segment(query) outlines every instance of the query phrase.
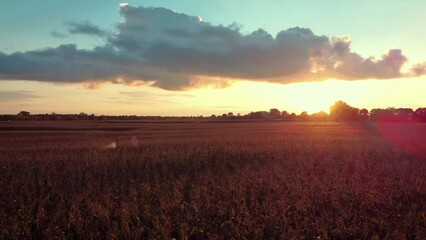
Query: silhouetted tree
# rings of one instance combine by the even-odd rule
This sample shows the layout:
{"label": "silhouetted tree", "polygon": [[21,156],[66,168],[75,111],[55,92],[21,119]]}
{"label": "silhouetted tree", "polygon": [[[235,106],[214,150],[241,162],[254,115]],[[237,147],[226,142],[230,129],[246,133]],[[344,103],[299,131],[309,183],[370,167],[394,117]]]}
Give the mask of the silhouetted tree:
{"label": "silhouetted tree", "polygon": [[259,111],[255,112],[251,112],[248,116],[249,119],[265,119],[269,118],[269,112],[265,111]]}
{"label": "silhouetted tree", "polygon": [[288,119],[294,121],[292,120],[296,120],[297,116],[295,113],[291,113]]}
{"label": "silhouetted tree", "polygon": [[415,117],[415,113],[412,109],[408,108],[397,108],[399,109],[393,108],[389,108],[385,109],[372,109],[370,113],[370,119],[374,121],[399,121],[397,122],[404,121],[412,121]]}
{"label": "silhouetted tree", "polygon": [[400,121],[411,121],[413,120],[415,116],[415,112],[410,108],[399,108],[395,110],[397,111],[396,112],[397,120]]}
{"label": "silhouetted tree", "polygon": [[89,117],[88,116],[86,113],[82,112],[78,114],[78,120],[85,120]]}
{"label": "silhouetted tree", "polygon": [[31,112],[26,111],[22,111],[17,114],[18,119],[21,119],[25,120],[29,118],[31,114],[29,113]]}
{"label": "silhouetted tree", "polygon": [[388,115],[389,115],[389,111],[388,111],[385,109],[375,108],[377,109],[372,109],[370,112],[370,119],[374,121],[378,121],[378,120],[382,119]]}
{"label": "silhouetted tree", "polygon": [[287,111],[282,111],[281,114],[281,119],[288,120],[290,115]]}
{"label": "silhouetted tree", "polygon": [[272,108],[271,110],[270,108],[269,115],[270,117],[275,119],[280,117],[281,113],[278,109],[274,108]]}
{"label": "silhouetted tree", "polygon": [[303,111],[298,117],[299,120],[302,121],[307,121],[309,116],[307,112],[305,111]]}
{"label": "silhouetted tree", "polygon": [[358,114],[359,110],[356,108],[352,107],[346,103],[342,101],[338,101],[335,103],[330,108],[330,116],[332,120],[339,121],[355,121],[359,119]]}
{"label": "silhouetted tree", "polygon": [[324,122],[322,121],[327,121],[329,120],[329,116],[326,112],[322,111],[320,111],[320,112],[312,114],[310,117],[310,120],[313,121],[319,121]]}
{"label": "silhouetted tree", "polygon": [[415,114],[416,118],[421,121],[426,122],[426,108],[418,108],[417,110],[416,108]]}
{"label": "silhouetted tree", "polygon": [[359,116],[361,120],[368,120],[369,118],[369,111],[366,109],[364,108],[359,111]]}
{"label": "silhouetted tree", "polygon": [[26,111],[22,111],[15,115],[0,115],[0,121],[27,120],[31,120],[35,121],[39,120],[57,120],[66,121],[83,120],[88,121],[123,120],[159,120],[176,119],[185,120],[210,118],[211,119],[281,119],[287,121],[353,121],[359,120],[384,121],[400,122],[413,121],[421,121],[426,122],[426,108],[419,108],[414,111],[410,108],[389,108],[383,109],[379,108],[373,109],[369,112],[366,108],[360,109],[353,107],[342,101],[336,101],[330,108],[330,115],[322,111],[310,115],[305,111],[298,115],[284,111],[280,112],[277,108],[272,108],[268,111],[262,111],[252,112],[246,115],[236,114],[232,112],[215,115],[214,114],[209,117],[204,117],[203,115],[197,116],[178,117],[172,116],[167,117],[155,116],[142,116],[130,115],[108,116],[97,116],[94,114],[89,114],[82,112],[78,114],[57,114],[54,112],[50,113],[32,115]]}

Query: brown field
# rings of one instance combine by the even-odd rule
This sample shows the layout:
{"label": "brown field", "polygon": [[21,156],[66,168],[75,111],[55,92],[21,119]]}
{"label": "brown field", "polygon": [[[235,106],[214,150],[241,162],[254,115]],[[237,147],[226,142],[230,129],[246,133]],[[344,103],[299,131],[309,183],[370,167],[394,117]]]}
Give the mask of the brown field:
{"label": "brown field", "polygon": [[426,124],[405,124],[399,123],[369,124],[255,122],[201,123],[83,122],[0,122],[0,239],[248,239],[426,239]]}

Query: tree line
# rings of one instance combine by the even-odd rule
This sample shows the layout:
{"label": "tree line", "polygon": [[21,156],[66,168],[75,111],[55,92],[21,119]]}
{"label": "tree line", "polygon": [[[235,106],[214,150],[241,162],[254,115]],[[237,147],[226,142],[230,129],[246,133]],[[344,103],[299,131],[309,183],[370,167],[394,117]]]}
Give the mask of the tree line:
{"label": "tree line", "polygon": [[426,108],[418,108],[414,110],[410,108],[375,108],[370,111],[365,108],[360,109],[352,106],[342,101],[336,101],[330,108],[330,114],[322,111],[313,114],[309,114],[305,111],[298,115],[294,113],[290,113],[286,111],[281,111],[275,108],[271,109],[268,111],[262,111],[252,112],[243,116],[238,115],[234,116],[232,112],[218,116],[213,115],[212,117],[226,119],[232,118],[237,119],[273,119],[289,121],[379,121],[402,122],[409,122],[413,121],[420,122],[426,122]]}
{"label": "tree line", "polygon": [[15,115],[0,115],[0,121],[44,121],[49,120],[53,121],[57,120],[62,121],[94,121],[137,120],[157,121],[158,120],[219,120],[226,121],[245,120],[243,121],[258,120],[285,121],[317,121],[321,122],[332,121],[378,121],[401,122],[426,122],[426,108],[418,108],[414,110],[410,108],[375,108],[370,111],[364,108],[360,109],[352,106],[342,101],[336,101],[330,108],[330,114],[322,111],[313,114],[309,114],[305,111],[299,114],[291,113],[273,108],[268,111],[259,111],[253,112],[243,115],[239,113],[235,114],[232,112],[224,113],[219,115],[203,116],[148,116],[126,115],[99,115],[82,113],[76,114],[58,114],[54,113],[38,114],[32,114],[27,111],[22,111]]}

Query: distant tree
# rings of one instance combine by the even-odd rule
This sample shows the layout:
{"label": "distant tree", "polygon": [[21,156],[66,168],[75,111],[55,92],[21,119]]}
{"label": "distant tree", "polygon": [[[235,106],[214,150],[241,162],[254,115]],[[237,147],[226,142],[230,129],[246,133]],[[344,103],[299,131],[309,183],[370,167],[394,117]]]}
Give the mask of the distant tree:
{"label": "distant tree", "polygon": [[420,108],[416,109],[415,113],[415,117],[419,120],[425,122],[426,122],[426,108]]}
{"label": "distant tree", "polygon": [[50,115],[50,120],[61,120],[59,118],[61,117],[57,116],[59,115],[54,112],[53,111]]}
{"label": "distant tree", "polygon": [[329,120],[329,116],[326,112],[322,111],[320,111],[320,112],[312,114],[310,117],[310,120],[313,121],[318,121],[322,122],[327,121]]}
{"label": "distant tree", "polygon": [[387,108],[385,109],[372,109],[370,113],[370,119],[374,121],[395,121],[399,122],[404,121],[410,121],[414,120],[417,116],[415,112],[412,109],[408,108],[397,108],[399,109],[393,108]]}
{"label": "distant tree", "polygon": [[78,120],[85,120],[89,117],[88,116],[86,113],[82,112],[81,111],[78,115]]}
{"label": "distant tree", "polygon": [[275,119],[280,117],[281,113],[278,109],[274,108],[273,108],[269,110],[269,115],[270,117]]}
{"label": "distant tree", "polygon": [[291,113],[288,118],[288,119],[294,121],[292,120],[296,120],[297,116],[295,113]]}
{"label": "distant tree", "polygon": [[23,117],[29,117],[30,116],[30,112],[26,111],[21,111],[16,115]]}
{"label": "distant tree", "polygon": [[88,118],[88,119],[93,121],[94,119],[95,121],[96,117],[94,113],[93,113],[89,115]]}
{"label": "distant tree", "polygon": [[364,108],[359,111],[359,116],[361,120],[368,120],[369,116],[369,111],[366,109]]}
{"label": "distant tree", "polygon": [[235,115],[231,112],[229,112],[228,115],[228,117],[233,117]]}
{"label": "distant tree", "polygon": [[270,117],[269,114],[269,112],[265,111],[258,111],[256,112],[251,112],[248,116],[249,119],[266,119]]}
{"label": "distant tree", "polygon": [[298,117],[299,120],[302,121],[307,121],[309,116],[307,112],[305,111],[303,111]]}
{"label": "distant tree", "polygon": [[21,111],[17,114],[17,118],[20,119],[25,120],[29,119],[31,114],[29,113],[31,112],[25,111]]}
{"label": "distant tree", "polygon": [[389,115],[387,110],[385,109],[375,108],[377,109],[372,109],[370,113],[370,119],[374,121],[376,121],[380,119],[382,119],[388,115]]}
{"label": "distant tree", "polygon": [[364,108],[359,111],[360,115],[364,115],[368,116],[369,112],[367,109]]}
{"label": "distant tree", "polygon": [[358,120],[359,115],[358,114],[359,110],[358,109],[353,107],[342,101],[337,101],[337,102],[333,104],[330,108],[330,116],[332,120],[339,121],[354,121]]}
{"label": "distant tree", "polygon": [[287,120],[289,118],[290,114],[286,111],[282,111],[281,114],[281,119],[283,119]]}
{"label": "distant tree", "polygon": [[398,120],[403,121],[410,121],[414,120],[415,116],[415,112],[410,108],[399,108],[395,110],[398,117]]}

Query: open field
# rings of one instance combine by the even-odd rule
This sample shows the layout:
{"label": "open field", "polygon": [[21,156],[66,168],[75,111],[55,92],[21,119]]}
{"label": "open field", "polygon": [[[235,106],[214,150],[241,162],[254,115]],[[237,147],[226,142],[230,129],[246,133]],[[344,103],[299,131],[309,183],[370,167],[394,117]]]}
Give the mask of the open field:
{"label": "open field", "polygon": [[426,239],[426,124],[387,123],[383,124],[297,123],[273,122],[213,123],[63,122],[0,122],[0,239],[103,239],[293,239],[406,239]]}

